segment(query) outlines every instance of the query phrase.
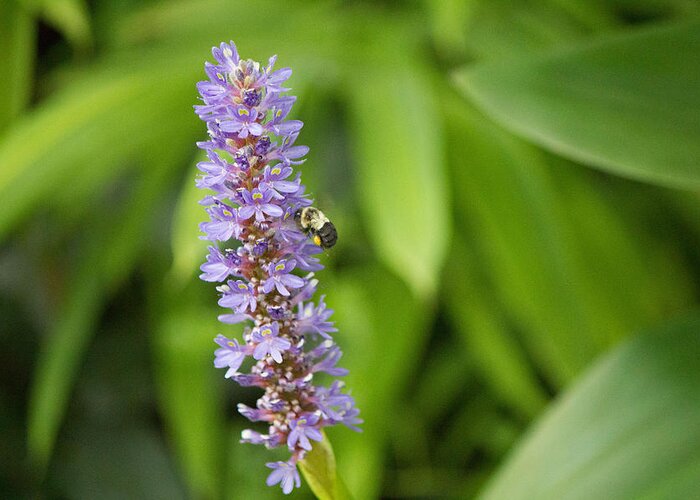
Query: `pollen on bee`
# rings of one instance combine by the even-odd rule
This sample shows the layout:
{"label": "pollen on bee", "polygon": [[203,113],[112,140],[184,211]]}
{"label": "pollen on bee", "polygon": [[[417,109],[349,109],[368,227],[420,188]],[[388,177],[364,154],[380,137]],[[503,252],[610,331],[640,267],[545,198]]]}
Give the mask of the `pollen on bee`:
{"label": "pollen on bee", "polygon": [[321,240],[320,236],[314,234],[313,241],[317,246],[321,246]]}

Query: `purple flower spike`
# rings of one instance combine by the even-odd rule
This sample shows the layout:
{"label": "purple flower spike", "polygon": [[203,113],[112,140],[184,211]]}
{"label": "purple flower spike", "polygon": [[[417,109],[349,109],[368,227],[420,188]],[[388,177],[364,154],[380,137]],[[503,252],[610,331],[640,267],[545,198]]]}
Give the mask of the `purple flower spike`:
{"label": "purple flower spike", "polygon": [[[202,101],[194,111],[206,124],[208,137],[196,145],[207,153],[207,160],[198,163],[197,187],[210,191],[200,203],[206,208],[210,220],[200,225],[204,239],[214,242],[209,248],[200,279],[218,283],[219,305],[230,310],[218,317],[225,324],[245,323],[241,341],[218,335],[213,366],[226,369],[225,377],[244,387],[256,387],[263,391],[255,406],[237,405],[241,415],[268,428],[266,432],[243,430],[240,442],[273,448],[284,447],[290,451],[289,460],[268,463],[271,472],[267,479],[268,486],[279,484],[286,495],[301,484],[296,465],[315,444],[323,439],[322,429],[339,423],[357,431],[360,420],[352,397],[345,393],[343,384],[336,380],[329,387],[318,385],[314,378],[319,372],[334,377],[344,376],[348,371],[336,366],[342,355],[332,336],[336,331],[323,296],[314,302],[318,281],[312,273],[324,269],[317,256],[322,252],[296,224],[295,215],[299,209],[313,204],[295,167],[303,163],[309,147],[296,144],[303,122],[287,119],[297,98],[286,94],[285,82],[291,75],[290,68],[273,69],[277,57],[270,58],[266,66],[250,59],[241,59],[234,42],[212,48],[215,63],[205,63],[206,80],[196,84]],[[244,374],[239,371],[248,358],[253,365]],[[295,269],[308,274],[303,277],[294,274]]]}
{"label": "purple flower spike", "polygon": [[266,483],[269,487],[279,483],[282,489],[284,494],[289,494],[295,486],[300,488],[300,477],[296,465],[291,462],[277,462],[266,463],[266,466],[274,470],[267,478]]}

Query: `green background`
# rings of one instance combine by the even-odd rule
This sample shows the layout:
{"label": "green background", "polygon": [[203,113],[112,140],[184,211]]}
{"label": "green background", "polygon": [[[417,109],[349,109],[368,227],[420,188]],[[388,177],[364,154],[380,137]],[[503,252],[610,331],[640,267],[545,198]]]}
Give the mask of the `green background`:
{"label": "green background", "polygon": [[[1,0],[0,5],[0,490],[1,498],[118,499],[281,499],[281,489],[265,487],[265,462],[285,458],[285,453],[237,443],[246,422],[234,409],[238,401],[253,404],[259,393],[226,381],[212,363],[215,334],[238,335],[237,328],[218,323],[215,287],[196,278],[207,251],[196,226],[205,218],[194,179],[205,129],[192,110],[212,45],[234,39],[243,57],[265,61],[273,53],[294,72],[288,83],[298,100],[291,114],[306,123],[297,142],[311,146],[302,179],[320,207],[338,227],[339,243],[321,256],[328,268],[316,275],[336,323],[348,384],[365,421],[361,435],[342,428],[328,429],[340,477],[354,498],[615,499],[687,499],[700,492],[700,198],[700,3],[689,0],[271,1],[178,0],[170,1]],[[306,484],[293,497],[313,497]]]}

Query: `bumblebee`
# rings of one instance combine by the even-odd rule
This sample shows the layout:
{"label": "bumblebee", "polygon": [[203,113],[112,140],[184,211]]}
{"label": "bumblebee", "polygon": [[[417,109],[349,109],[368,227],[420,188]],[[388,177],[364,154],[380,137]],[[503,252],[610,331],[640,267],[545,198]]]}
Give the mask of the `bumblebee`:
{"label": "bumblebee", "polygon": [[332,247],[337,241],[337,232],[333,223],[319,210],[313,207],[306,207],[297,210],[294,216],[295,221],[300,229],[312,237],[313,242],[317,245],[325,249]]}

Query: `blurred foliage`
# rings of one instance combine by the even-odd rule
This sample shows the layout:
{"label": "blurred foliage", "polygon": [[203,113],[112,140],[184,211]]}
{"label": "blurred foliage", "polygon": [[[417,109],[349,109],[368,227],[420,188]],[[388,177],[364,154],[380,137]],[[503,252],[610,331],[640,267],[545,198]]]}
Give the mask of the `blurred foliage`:
{"label": "blurred foliage", "polygon": [[[0,497],[5,498],[281,498],[281,491],[264,486],[265,464],[277,454],[236,442],[245,422],[235,411],[236,402],[254,403],[256,391],[225,382],[212,365],[213,337],[229,327],[218,324],[215,290],[196,278],[206,250],[196,226],[205,217],[194,182],[195,144],[206,132],[191,110],[211,46],[233,38],[244,56],[264,60],[273,54],[294,70],[295,117],[306,122],[299,141],[312,147],[302,174],[311,192],[339,229],[340,243],[321,257],[329,267],[317,275],[337,323],[348,381],[364,417],[363,434],[330,428],[335,457],[323,455],[309,467],[338,469],[339,483],[315,485],[316,491],[347,490],[356,498],[689,498],[700,489],[700,339],[696,309],[700,272],[700,66],[700,4],[690,0],[582,0],[266,1],[189,0],[159,1],[6,0],[0,3],[0,253]],[[307,485],[295,497],[313,496]]]}

